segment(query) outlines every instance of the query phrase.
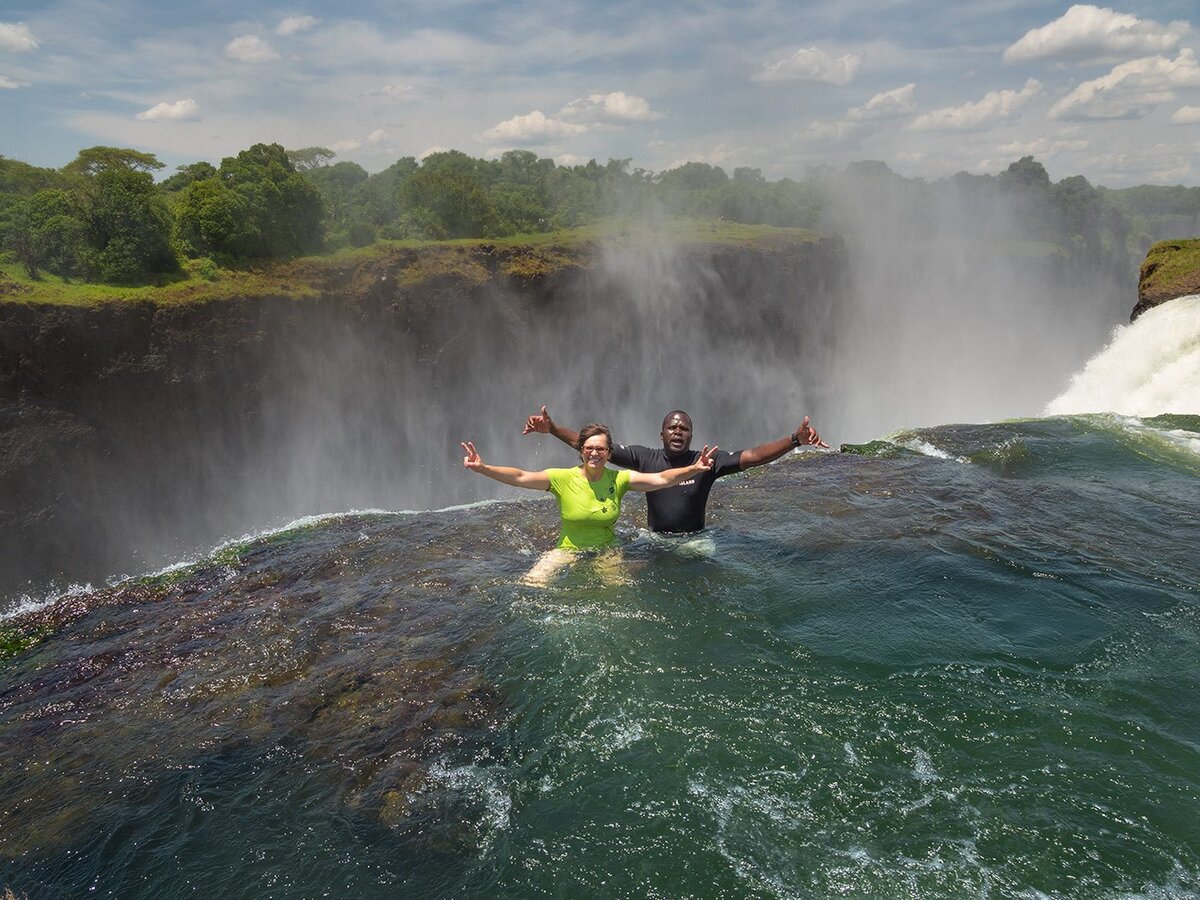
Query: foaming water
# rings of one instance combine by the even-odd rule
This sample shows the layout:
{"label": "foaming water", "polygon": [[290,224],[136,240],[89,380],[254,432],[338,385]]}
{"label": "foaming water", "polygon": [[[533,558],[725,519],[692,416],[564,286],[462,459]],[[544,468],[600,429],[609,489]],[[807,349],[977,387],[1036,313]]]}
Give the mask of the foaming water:
{"label": "foaming water", "polygon": [[642,533],[643,505],[631,499],[620,573],[584,558],[548,589],[521,586],[520,577],[556,532],[552,505],[524,499],[433,512],[344,514],[245,539],[183,568],[69,596],[5,620],[1,630],[0,738],[0,883],[36,896],[182,897],[200,891],[234,897],[508,897],[595,896],[1182,897],[1200,892],[1200,571],[1197,560],[1200,457],[1179,443],[1200,440],[1200,418],[1094,416],[920,429],[840,453],[804,453],[717,484],[704,540],[664,539]]}
{"label": "foaming water", "polygon": [[1130,325],[1117,327],[1108,345],[1088,362],[1085,368],[1073,378],[1070,387],[1046,406],[1045,415],[1064,415],[1106,411],[1138,416],[1153,416],[1171,413],[1194,413],[1200,410],[1200,294],[1179,298],[1149,310]]}

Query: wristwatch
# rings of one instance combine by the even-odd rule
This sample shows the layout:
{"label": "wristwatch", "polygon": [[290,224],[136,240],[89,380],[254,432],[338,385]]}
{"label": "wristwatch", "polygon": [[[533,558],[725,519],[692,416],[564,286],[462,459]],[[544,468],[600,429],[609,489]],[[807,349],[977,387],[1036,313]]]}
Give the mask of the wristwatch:
{"label": "wristwatch", "polygon": [[794,448],[798,448],[801,443],[797,433],[793,432],[791,436],[791,443]]}

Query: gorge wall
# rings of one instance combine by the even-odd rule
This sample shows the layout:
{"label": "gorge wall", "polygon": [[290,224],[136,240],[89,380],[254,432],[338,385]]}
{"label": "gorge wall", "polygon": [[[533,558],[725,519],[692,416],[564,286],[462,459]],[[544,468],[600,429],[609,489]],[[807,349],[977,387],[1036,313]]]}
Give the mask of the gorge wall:
{"label": "gorge wall", "polygon": [[488,460],[532,467],[571,464],[571,453],[550,439],[519,436],[524,418],[545,402],[563,422],[607,421],[623,442],[653,442],[664,411],[686,407],[697,421],[697,442],[759,442],[787,433],[804,413],[819,418],[829,407],[827,366],[848,266],[840,238],[813,238],[750,246],[630,244],[504,250],[486,246],[395,251],[305,273],[317,295],[304,301],[270,296],[174,305],[110,302],[84,307],[0,303],[0,597],[152,569],[204,550],[221,540],[324,511],[442,507],[495,494],[495,484],[462,473],[458,441],[473,438]]}

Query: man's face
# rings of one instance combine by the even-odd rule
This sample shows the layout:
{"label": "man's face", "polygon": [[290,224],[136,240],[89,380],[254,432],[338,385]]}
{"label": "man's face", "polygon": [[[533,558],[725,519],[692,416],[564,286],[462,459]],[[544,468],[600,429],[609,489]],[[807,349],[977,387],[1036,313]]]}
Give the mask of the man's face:
{"label": "man's face", "polygon": [[676,413],[669,416],[664,420],[661,436],[663,443],[664,449],[673,454],[689,450],[692,437],[692,422],[685,414]]}

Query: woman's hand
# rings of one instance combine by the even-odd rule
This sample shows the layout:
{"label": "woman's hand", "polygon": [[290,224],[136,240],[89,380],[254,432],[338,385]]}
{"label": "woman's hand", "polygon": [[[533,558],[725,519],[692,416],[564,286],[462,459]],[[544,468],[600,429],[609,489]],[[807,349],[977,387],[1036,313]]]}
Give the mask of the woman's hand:
{"label": "woman's hand", "polygon": [[546,471],[529,472],[518,468],[485,464],[472,442],[467,441],[460,444],[465,454],[463,464],[465,468],[508,485],[530,489],[545,490],[550,489],[550,478]]}
{"label": "woman's hand", "polygon": [[714,445],[711,449],[705,444],[699,456],[693,465],[702,471],[712,469],[715,463],[715,455],[720,447]]}
{"label": "woman's hand", "polygon": [[711,449],[706,445],[692,464],[652,473],[645,473],[629,470],[629,488],[641,492],[649,492],[673,486],[703,473],[713,468],[718,447],[714,445]]}
{"label": "woman's hand", "polygon": [[472,442],[462,442],[461,445],[466,455],[464,457],[463,462],[464,468],[480,473],[484,465],[483,461]]}

